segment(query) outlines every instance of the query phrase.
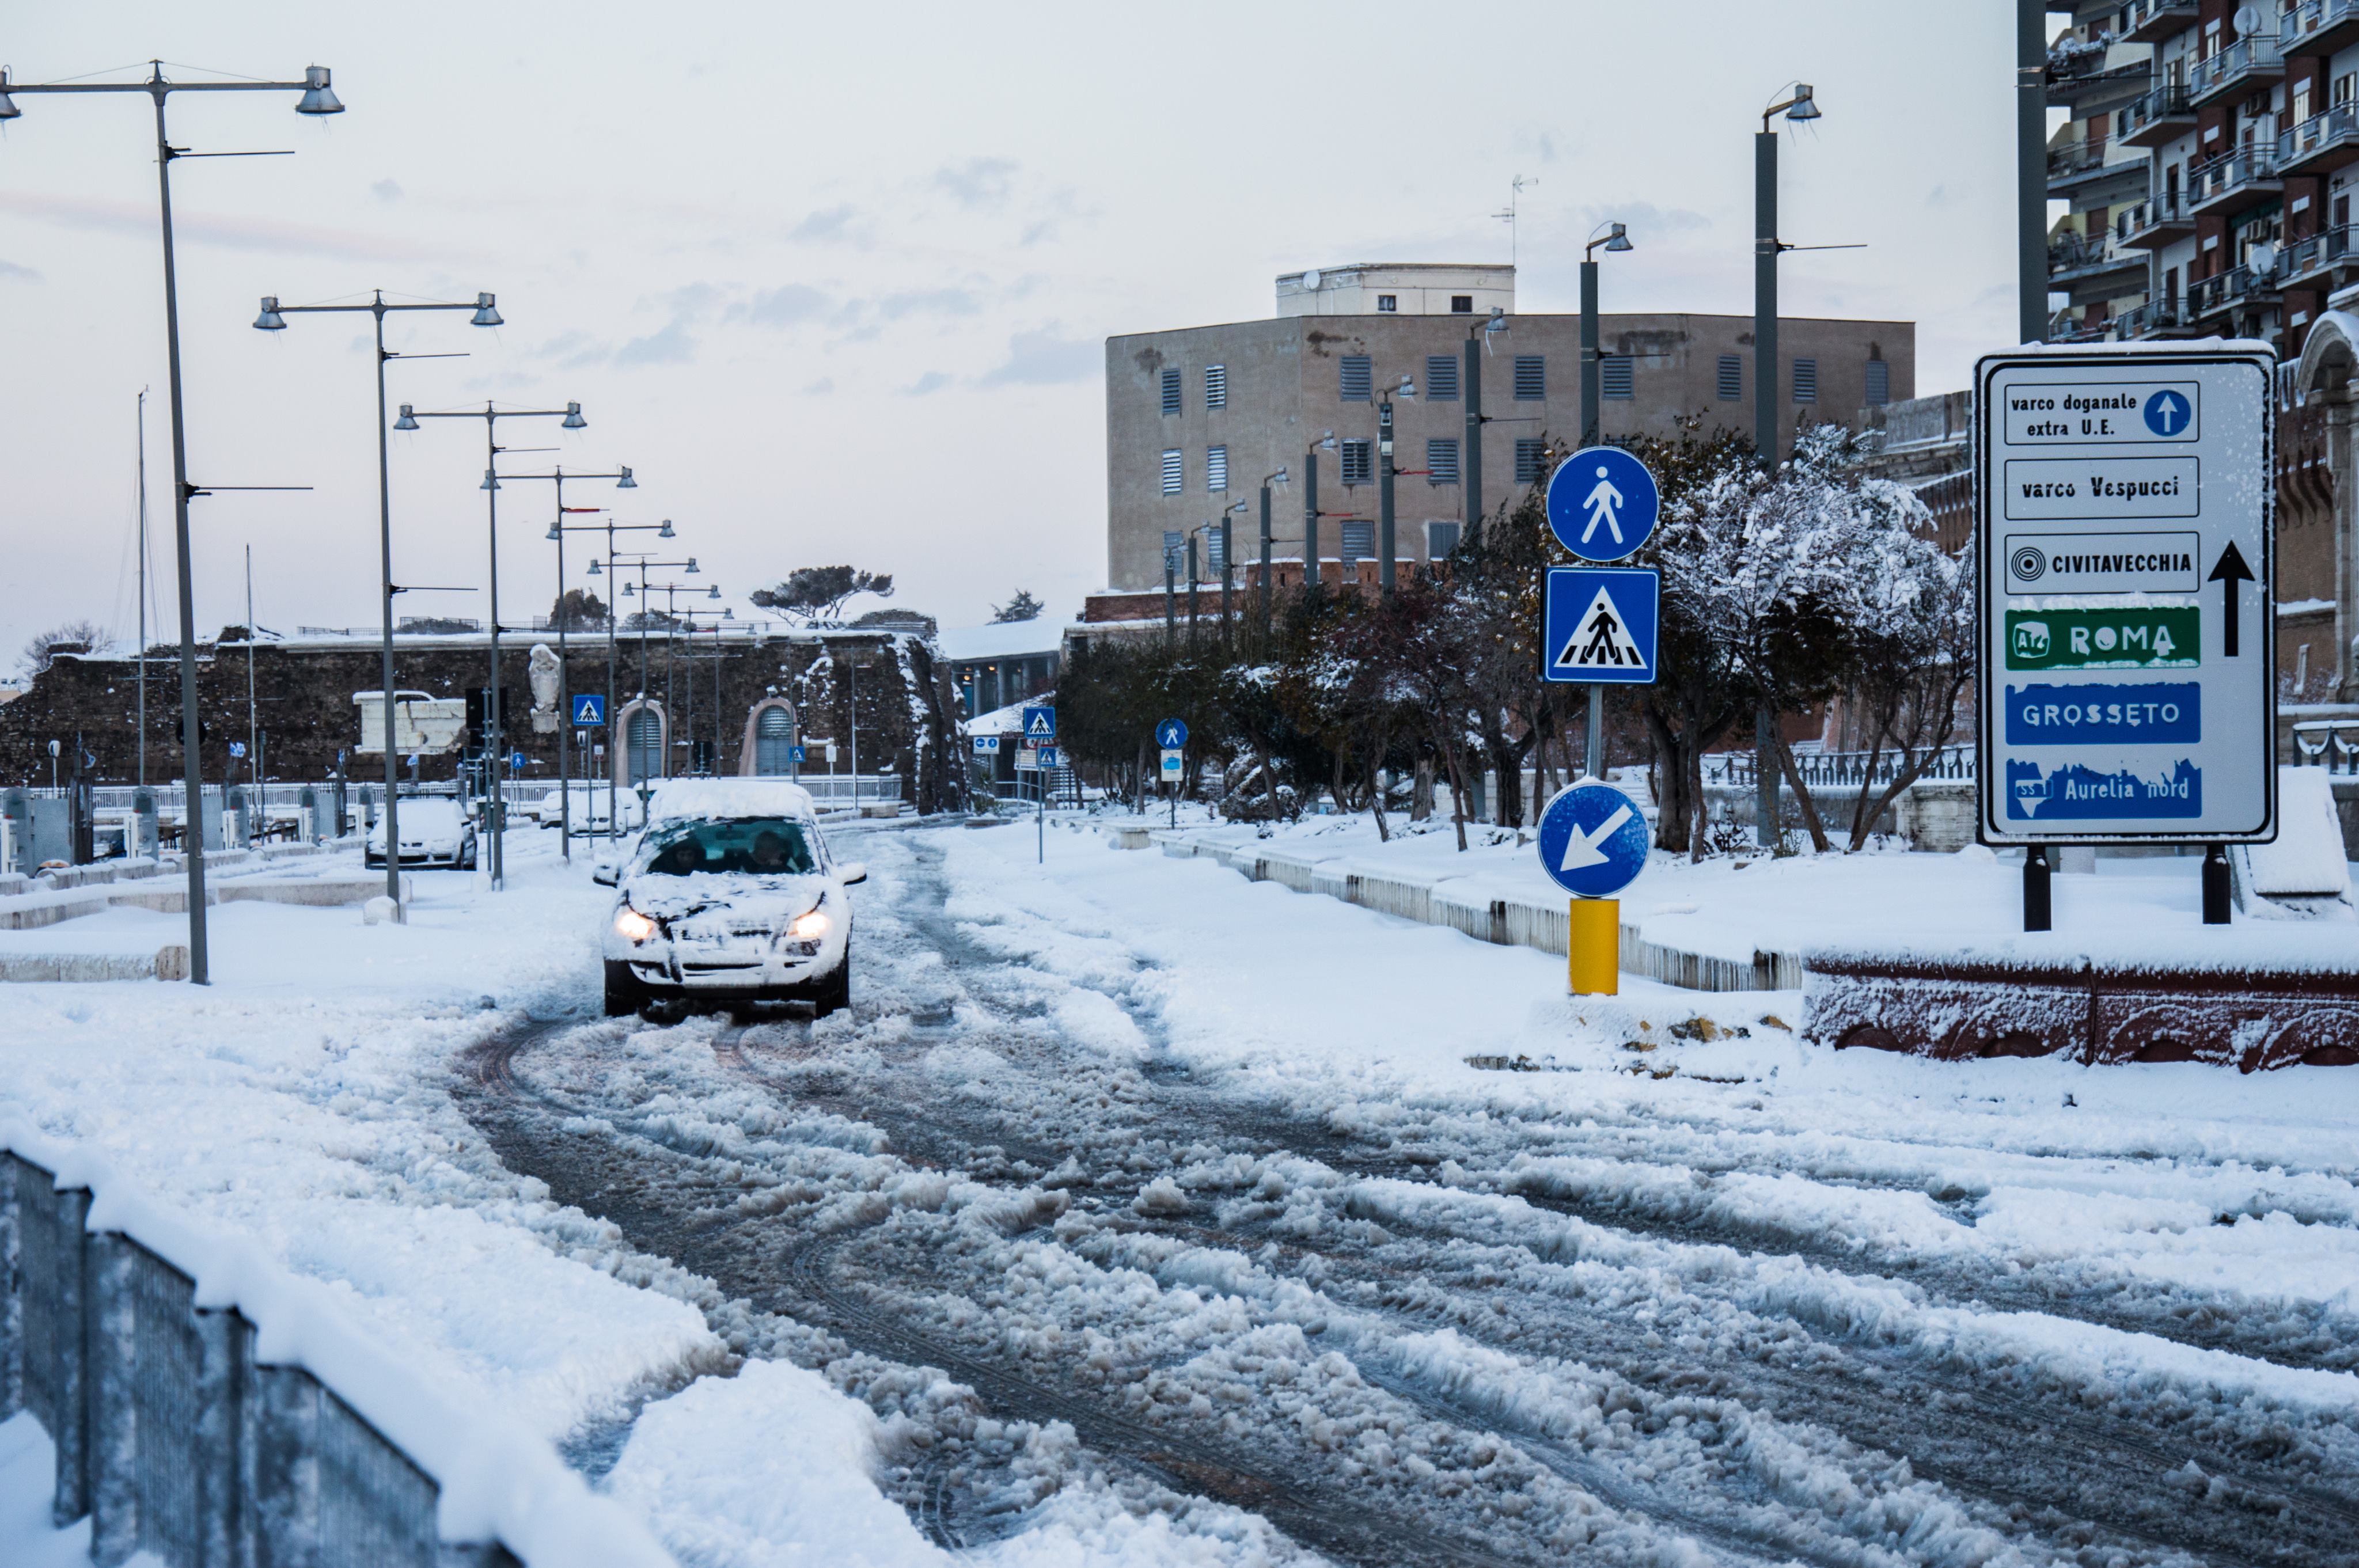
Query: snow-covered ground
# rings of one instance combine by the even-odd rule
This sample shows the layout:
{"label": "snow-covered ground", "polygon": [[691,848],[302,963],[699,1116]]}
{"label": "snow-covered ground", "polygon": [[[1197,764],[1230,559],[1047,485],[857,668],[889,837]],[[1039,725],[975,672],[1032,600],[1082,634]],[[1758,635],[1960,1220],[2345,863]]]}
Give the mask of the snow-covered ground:
{"label": "snow-covered ground", "polygon": [[[357,910],[234,904],[213,912],[215,985],[16,986],[0,992],[0,1108],[101,1147],[161,1196],[246,1231],[293,1269],[330,1282],[425,1377],[473,1380],[538,1431],[694,1564],[991,1563],[1526,1562],[1949,1563],[2339,1562],[2359,1533],[2359,1071],[2308,1067],[2244,1077],[2193,1065],[2097,1068],[2021,1059],[1955,1065],[1803,1045],[1791,993],[1697,995],[1634,981],[1613,1001],[1567,1000],[1561,964],[1051,826],[1044,868],[1026,825],[861,831],[854,1011],[821,1022],[598,1020],[593,935],[610,895],[555,863],[554,834],[515,834],[506,893],[428,872],[409,926],[364,926]],[[1845,871],[1806,860],[1652,869],[1624,903],[1650,920],[1715,922],[1732,947],[1899,920],[2012,915],[2013,871],[1964,859],[1893,855]],[[2099,877],[2060,881],[2058,925],[2194,915],[2193,863],[2106,861]],[[36,1433],[1,1431],[0,1561],[72,1553],[20,1499]],[[151,950],[185,927],[180,918],[117,911],[0,942]],[[1513,839],[1462,858],[1443,832],[1386,851],[1507,880],[1536,870]]]}

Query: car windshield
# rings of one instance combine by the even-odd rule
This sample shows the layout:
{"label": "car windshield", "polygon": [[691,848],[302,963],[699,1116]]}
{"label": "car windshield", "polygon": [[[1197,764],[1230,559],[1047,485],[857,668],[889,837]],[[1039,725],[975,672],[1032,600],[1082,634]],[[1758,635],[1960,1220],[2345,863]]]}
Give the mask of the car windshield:
{"label": "car windshield", "polygon": [[661,824],[650,832],[636,869],[641,874],[686,876],[699,872],[727,872],[768,875],[809,874],[816,870],[816,859],[805,825],[778,817],[726,820],[699,819]]}

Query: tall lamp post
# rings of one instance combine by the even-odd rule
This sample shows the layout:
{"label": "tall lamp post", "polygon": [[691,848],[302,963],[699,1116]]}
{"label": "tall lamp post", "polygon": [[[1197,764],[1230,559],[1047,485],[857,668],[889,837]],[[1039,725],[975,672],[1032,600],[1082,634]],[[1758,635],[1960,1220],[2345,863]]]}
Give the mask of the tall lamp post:
{"label": "tall lamp post", "polygon": [[[1776,467],[1783,449],[1777,416],[1778,380],[1777,265],[1784,245],[1777,235],[1777,141],[1772,122],[1781,112],[1788,120],[1800,124],[1821,117],[1809,83],[1795,83],[1788,96],[1766,108],[1756,141],[1756,295],[1755,413],[1756,449],[1767,466]],[[1768,848],[1778,844],[1779,795],[1776,752],[1776,715],[1766,699],[1756,710],[1756,843]]]}
{"label": "tall lamp post", "polygon": [[1493,307],[1488,320],[1470,330],[1463,348],[1461,394],[1464,422],[1462,449],[1462,477],[1463,518],[1466,539],[1478,539],[1484,515],[1484,502],[1483,427],[1491,421],[1482,411],[1482,358],[1490,349],[1490,336],[1509,330],[1503,308]]}
{"label": "tall lamp post", "polygon": [[167,130],[166,102],[173,92],[299,92],[297,113],[321,116],[342,112],[327,67],[308,67],[301,81],[251,81],[178,82],[163,78],[160,60],[150,60],[150,73],[144,81],[126,82],[82,81],[16,85],[0,69],[0,124],[21,116],[13,94],[136,92],[149,96],[153,103],[158,181],[179,591],[184,775],[189,828],[183,836],[188,887],[191,982],[210,983],[202,852],[202,805],[189,503],[192,498],[231,486],[198,488],[188,478],[170,182],[172,162],[183,157],[244,156],[236,154],[195,154],[170,145]]}
{"label": "tall lamp post", "polygon": [[[496,890],[505,887],[504,841],[506,752],[502,710],[500,626],[497,579],[497,495],[500,486],[495,460],[503,449],[496,442],[496,425],[503,418],[559,417],[564,429],[576,430],[586,427],[578,401],[559,409],[500,409],[488,399],[481,410],[432,411],[418,415],[409,405],[403,405],[395,429],[416,430],[419,418],[480,418],[485,423],[486,465],[480,490],[486,494],[489,577],[489,684],[484,708],[486,773],[491,794],[492,886]],[[495,313],[490,325],[499,325]]]}
{"label": "tall lamp post", "polygon": [[[643,552],[628,557],[609,557],[609,568],[617,570],[636,569],[639,580],[637,584],[623,583],[617,598],[636,598],[639,604],[641,658],[637,696],[642,702],[646,698],[649,667],[647,621],[649,600],[647,574],[650,569],[682,569],[691,576],[701,572],[694,556],[680,561],[658,561]],[[610,740],[620,743],[625,750],[610,758],[610,764],[626,754],[631,741],[627,734],[610,734]],[[668,777],[669,757],[667,748],[658,761]],[[668,708],[664,721],[668,731],[671,717]]]}
{"label": "tall lamp post", "polygon": [[[668,725],[673,711],[674,678],[677,660],[676,633],[684,625],[677,611],[677,592],[699,592],[697,585],[670,583],[643,585],[642,595],[650,596],[655,591],[663,591],[668,595],[665,614],[667,637],[667,676],[665,693]],[[723,596],[717,584],[713,584],[701,596],[718,600]],[[692,717],[683,727],[692,742],[694,727]],[[692,716],[693,683],[691,674],[688,708]],[[669,743],[663,777],[670,777]],[[647,598],[642,598],[643,616],[648,606]],[[686,628],[693,632],[691,609],[691,621]],[[696,569],[691,559],[690,570]]]}
{"label": "tall lamp post", "polygon": [[[568,741],[572,726],[567,637],[571,618],[563,604],[567,591],[562,538],[569,532],[604,532],[610,554],[616,532],[654,529],[661,538],[675,536],[669,519],[657,524],[622,524],[609,519],[600,524],[569,524],[562,520],[570,513],[563,501],[562,484],[568,479],[614,479],[618,489],[636,489],[630,466],[621,464],[614,474],[567,474],[560,468],[549,475],[510,475],[509,480],[552,480],[556,485],[557,517],[544,537],[557,545],[558,620],[561,720],[560,730],[561,859],[570,862],[570,766]],[[608,713],[611,726],[613,697],[612,663],[614,611],[610,605],[608,613],[609,646]],[[600,508],[572,508],[571,512],[605,512]],[[592,576],[599,570],[595,557],[590,564]]]}
{"label": "tall lamp post", "polygon": [[[1250,503],[1241,499],[1225,507],[1218,521],[1221,547],[1223,640],[1224,653],[1234,646],[1233,624],[1234,535],[1232,517],[1244,512]],[[1266,486],[1264,486],[1264,514],[1266,519]]]}
{"label": "tall lamp post", "polygon": [[[385,321],[388,312],[470,310],[472,326],[495,327],[503,324],[492,293],[479,293],[474,302],[387,302],[381,288],[364,304],[283,307],[276,296],[265,296],[253,327],[265,331],[284,330],[286,314],[369,313],[375,328],[380,504],[381,599],[381,676],[386,806],[386,896],[395,901],[397,919],[407,919],[400,900],[397,817],[398,758],[396,739],[394,651],[394,597],[401,590],[394,582],[390,544],[389,463],[385,365],[393,359],[458,357],[445,354],[406,354],[385,348]],[[408,419],[408,406],[404,405],[401,417]]]}
{"label": "tall lamp post", "polygon": [[1271,632],[1272,593],[1271,584],[1273,535],[1271,485],[1288,483],[1288,470],[1282,468],[1263,478],[1259,489],[1260,590],[1258,617],[1261,635],[1266,642]]}
{"label": "tall lamp post", "polygon": [[1320,440],[1307,449],[1305,456],[1304,522],[1305,589],[1313,590],[1324,586],[1320,554],[1318,489],[1319,485],[1319,452],[1337,450],[1337,441],[1332,430],[1324,431]]}
{"label": "tall lamp post", "polygon": [[1380,540],[1379,583],[1381,594],[1388,597],[1395,589],[1396,520],[1395,501],[1395,438],[1393,397],[1397,395],[1404,401],[1413,400],[1417,395],[1413,377],[1402,375],[1396,388],[1386,388],[1378,409],[1378,437]]}
{"label": "tall lamp post", "polygon": [[[1594,254],[1601,246],[1610,254],[1632,251],[1625,222],[1614,222],[1598,225],[1610,231],[1602,237],[1593,232],[1586,244],[1580,268],[1582,447],[1597,445],[1601,438],[1602,363],[1599,337],[1599,265]],[[1603,684],[1591,682],[1587,693],[1588,710],[1584,771],[1589,777],[1603,778],[1604,767]]]}

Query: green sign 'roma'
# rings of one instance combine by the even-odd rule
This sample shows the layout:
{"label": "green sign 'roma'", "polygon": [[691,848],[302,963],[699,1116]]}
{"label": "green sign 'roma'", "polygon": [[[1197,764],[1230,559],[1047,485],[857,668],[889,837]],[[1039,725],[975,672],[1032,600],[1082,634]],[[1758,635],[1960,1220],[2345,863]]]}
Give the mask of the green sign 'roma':
{"label": "green sign 'roma'", "polygon": [[2006,668],[2011,671],[2141,668],[2193,668],[2200,665],[2200,607],[2170,607],[2006,611]]}

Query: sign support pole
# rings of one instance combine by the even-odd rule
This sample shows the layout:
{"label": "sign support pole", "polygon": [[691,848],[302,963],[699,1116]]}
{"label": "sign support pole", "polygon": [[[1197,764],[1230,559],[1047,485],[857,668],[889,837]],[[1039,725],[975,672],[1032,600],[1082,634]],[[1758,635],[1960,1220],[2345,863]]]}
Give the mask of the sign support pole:
{"label": "sign support pole", "polygon": [[1603,685],[1592,682],[1588,688],[1588,723],[1585,751],[1584,770],[1586,776],[1603,780],[1605,767],[1603,725]]}
{"label": "sign support pole", "polygon": [[2225,925],[2231,924],[2231,891],[2230,870],[2223,845],[2213,841],[2206,846],[2201,870],[2202,922],[2207,925]]}
{"label": "sign support pole", "polygon": [[1618,995],[1618,969],[1619,900],[1612,898],[1591,899],[1574,898],[1570,903],[1568,935],[1568,971],[1571,995]]}
{"label": "sign support pole", "polygon": [[2034,845],[2027,849],[2023,877],[2023,929],[2027,932],[2043,932],[2052,929],[2049,867],[2045,846]]}

